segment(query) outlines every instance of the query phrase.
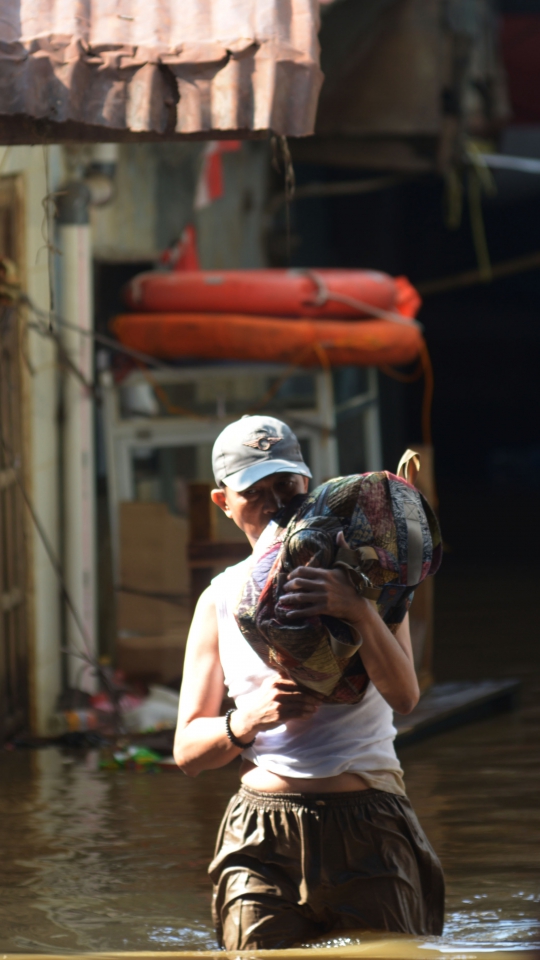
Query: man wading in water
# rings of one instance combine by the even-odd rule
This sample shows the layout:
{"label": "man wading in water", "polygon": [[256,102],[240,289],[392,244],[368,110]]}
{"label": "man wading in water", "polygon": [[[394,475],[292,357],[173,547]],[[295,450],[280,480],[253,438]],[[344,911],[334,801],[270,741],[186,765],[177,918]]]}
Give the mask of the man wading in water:
{"label": "man wading in water", "polygon": [[[234,618],[234,608],[247,574],[248,559],[228,569],[215,578],[198,602],[187,645],[174,754],[177,763],[188,776],[221,767],[241,755],[240,792],[231,799],[223,821],[210,871],[214,884],[214,915],[219,943],[227,949],[285,948],[331,932],[365,930],[402,932],[419,935],[442,933],[444,885],[440,864],[421,828],[405,794],[401,769],[394,750],[392,712],[409,713],[419,699],[407,615],[394,637],[369,601],[360,596],[341,570],[301,567],[289,574],[287,590],[296,617],[325,614],[347,621],[362,638],[362,659],[370,679],[364,699],[354,705],[322,704],[318,697],[266,665],[243,638]],[[212,500],[244,531],[255,551],[258,538],[274,515],[297,494],[306,492],[310,475],[296,438],[287,425],[271,417],[250,416],[229,425],[214,444],[213,465],[217,487],[212,493]],[[227,718],[219,715],[226,691],[237,707]]]}

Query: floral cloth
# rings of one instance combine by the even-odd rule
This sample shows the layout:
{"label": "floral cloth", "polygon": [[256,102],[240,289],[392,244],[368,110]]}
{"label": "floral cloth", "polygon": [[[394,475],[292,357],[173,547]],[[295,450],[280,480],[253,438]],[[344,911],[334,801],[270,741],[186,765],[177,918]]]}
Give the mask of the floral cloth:
{"label": "floral cloth", "polygon": [[[249,574],[235,612],[239,628],[248,642],[267,664],[286,673],[299,684],[323,694],[327,703],[357,703],[362,699],[369,681],[360,653],[361,641],[346,623],[329,616],[318,616],[292,622],[286,619],[287,597],[282,591],[288,574],[298,566],[342,567],[361,594],[374,601],[383,620],[393,632],[402,621],[410,605],[415,587],[429,574],[435,573],[441,563],[442,549],[440,529],[432,509],[419,491],[406,481],[388,472],[374,472],[333,479],[323,484],[306,496],[298,498],[264,532],[255,550]],[[336,541],[338,531],[343,531],[349,549],[340,549]]]}

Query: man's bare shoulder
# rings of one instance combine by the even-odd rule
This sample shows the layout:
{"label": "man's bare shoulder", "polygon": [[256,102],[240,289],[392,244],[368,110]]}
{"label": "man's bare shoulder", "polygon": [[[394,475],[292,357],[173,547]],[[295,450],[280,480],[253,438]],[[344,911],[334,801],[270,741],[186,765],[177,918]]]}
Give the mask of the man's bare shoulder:
{"label": "man's bare shoulder", "polygon": [[218,630],[216,607],[212,587],[208,586],[200,596],[195,609],[188,637],[188,650],[209,650],[213,647],[217,648]]}
{"label": "man's bare shoulder", "polygon": [[200,612],[213,608],[215,612],[215,603],[214,592],[211,585],[206,587],[200,595],[196,605],[194,617]]}
{"label": "man's bare shoulder", "polygon": [[212,588],[208,587],[201,595],[195,610],[188,638],[184,662],[182,685],[180,695],[178,730],[184,729],[187,724],[199,717],[217,716],[224,693],[224,679],[219,654],[217,616]]}

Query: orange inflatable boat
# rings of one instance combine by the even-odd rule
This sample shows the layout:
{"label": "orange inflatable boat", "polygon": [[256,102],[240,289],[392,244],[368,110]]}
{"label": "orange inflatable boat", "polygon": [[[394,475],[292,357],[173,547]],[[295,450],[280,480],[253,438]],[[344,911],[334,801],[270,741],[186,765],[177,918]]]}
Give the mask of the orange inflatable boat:
{"label": "orange inflatable boat", "polygon": [[405,277],[393,278],[386,274],[372,270],[332,269],[261,269],[250,270],[146,272],[135,276],[123,291],[128,307],[141,312],[221,313],[259,315],[275,317],[356,318],[373,316],[372,309],[395,312],[410,317],[415,316],[421,299]]}
{"label": "orange inflatable boat", "polygon": [[285,363],[301,366],[342,365],[380,366],[406,364],[418,357],[423,342],[419,326],[411,319],[400,323],[382,319],[363,320],[299,319],[289,320],[230,313],[134,313],[116,316],[111,327],[121,343],[155,357],[166,359],[230,360]]}

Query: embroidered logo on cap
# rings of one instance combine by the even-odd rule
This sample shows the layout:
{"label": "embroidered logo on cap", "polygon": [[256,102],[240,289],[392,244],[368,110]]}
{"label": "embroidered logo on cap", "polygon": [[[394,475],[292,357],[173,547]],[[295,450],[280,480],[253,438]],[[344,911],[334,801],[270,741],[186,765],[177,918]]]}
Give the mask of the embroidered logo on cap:
{"label": "embroidered logo on cap", "polygon": [[244,445],[266,452],[270,450],[272,446],[281,441],[282,437],[276,437],[265,434],[260,434],[254,436],[250,439],[243,442]]}

